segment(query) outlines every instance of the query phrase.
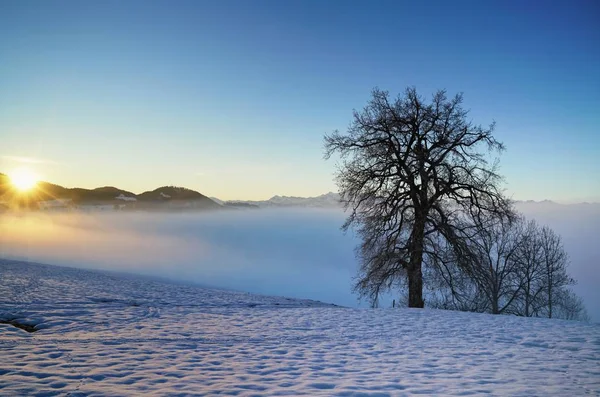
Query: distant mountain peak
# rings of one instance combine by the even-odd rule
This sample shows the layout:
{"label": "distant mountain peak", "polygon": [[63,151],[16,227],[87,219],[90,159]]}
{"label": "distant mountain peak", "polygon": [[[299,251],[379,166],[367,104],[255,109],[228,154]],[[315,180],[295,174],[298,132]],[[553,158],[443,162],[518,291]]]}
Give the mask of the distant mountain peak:
{"label": "distant mountain peak", "polygon": [[561,205],[561,204],[551,200],[547,199],[539,201],[537,200],[515,200],[514,202],[517,204],[544,204]]}
{"label": "distant mountain peak", "polygon": [[313,197],[300,197],[296,196],[274,195],[270,199],[261,201],[241,200],[237,200],[223,201],[224,205],[235,205],[245,204],[262,208],[285,207],[302,207],[325,208],[336,208],[341,206],[339,196],[339,194],[332,192]]}

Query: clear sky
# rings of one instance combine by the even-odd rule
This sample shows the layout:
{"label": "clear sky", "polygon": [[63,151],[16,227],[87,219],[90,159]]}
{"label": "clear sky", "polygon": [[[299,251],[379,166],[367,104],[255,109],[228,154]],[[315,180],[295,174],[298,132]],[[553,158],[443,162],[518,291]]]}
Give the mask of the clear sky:
{"label": "clear sky", "polygon": [[276,194],[310,196],[336,190],[332,178],[334,163],[322,160],[322,134],[349,126],[352,109],[363,107],[375,85],[396,94],[412,84],[424,95],[445,87],[451,94],[462,91],[475,123],[497,122],[497,137],[508,146],[501,160],[509,194],[518,199],[600,202],[600,3],[596,1],[437,2],[379,1],[79,1],[0,1],[0,173],[25,164],[46,180],[68,186],[94,187],[112,184],[139,193],[165,184],[185,186],[222,199],[264,199]]}

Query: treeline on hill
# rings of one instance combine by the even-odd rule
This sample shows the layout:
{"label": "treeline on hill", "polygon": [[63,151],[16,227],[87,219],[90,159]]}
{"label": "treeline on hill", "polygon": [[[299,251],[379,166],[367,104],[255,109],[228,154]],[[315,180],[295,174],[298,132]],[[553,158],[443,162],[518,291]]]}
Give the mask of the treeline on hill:
{"label": "treeline on hill", "polygon": [[[74,205],[113,203],[122,203],[127,202],[131,205],[143,206],[156,205],[179,201],[192,201],[197,203],[197,207],[212,209],[220,208],[221,206],[199,192],[183,187],[165,186],[138,194],[111,186],[101,187],[92,189],[78,188],[68,188],[40,180],[31,191],[20,192],[10,183],[10,179],[7,175],[0,173],[0,200],[21,208],[37,208],[39,202],[48,201],[59,199],[64,200],[71,200]],[[132,204],[128,200],[134,199],[140,204]]]}
{"label": "treeline on hill", "polygon": [[503,179],[498,173],[498,160],[491,155],[504,150],[504,145],[493,137],[494,123],[485,128],[468,120],[468,112],[462,108],[462,94],[449,99],[444,91],[438,91],[429,103],[411,87],[402,95],[392,99],[387,92],[375,89],[370,101],[362,111],[356,111],[346,134],[337,131],[325,136],[325,158],[338,154],[341,162],[336,177],[342,203],[349,215],[342,229],[353,229],[361,239],[356,255],[361,263],[354,290],[376,307],[383,293],[400,291],[402,299],[410,307],[428,307],[501,314],[587,320],[583,301],[569,288],[576,282],[568,275],[568,258],[559,236],[549,228],[527,220],[517,213],[501,187]]}

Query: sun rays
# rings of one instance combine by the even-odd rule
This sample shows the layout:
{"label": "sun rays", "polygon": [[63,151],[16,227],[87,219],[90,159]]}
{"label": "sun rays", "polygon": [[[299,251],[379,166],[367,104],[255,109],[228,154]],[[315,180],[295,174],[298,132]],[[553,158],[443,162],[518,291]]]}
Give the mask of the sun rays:
{"label": "sun rays", "polygon": [[31,170],[27,168],[22,167],[15,170],[9,173],[10,182],[16,189],[22,192],[27,192],[34,188],[37,184],[38,180],[38,176]]}

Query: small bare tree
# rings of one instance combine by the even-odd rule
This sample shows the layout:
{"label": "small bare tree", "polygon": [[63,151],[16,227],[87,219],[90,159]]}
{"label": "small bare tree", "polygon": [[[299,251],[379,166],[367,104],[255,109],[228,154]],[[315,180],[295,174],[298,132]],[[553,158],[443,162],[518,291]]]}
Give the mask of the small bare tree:
{"label": "small bare tree", "polygon": [[[519,269],[519,263],[517,259],[517,254],[522,242],[522,225],[520,221],[503,220],[500,219],[482,222],[476,222],[477,234],[469,242],[470,246],[468,263],[462,265],[479,289],[484,295],[489,305],[489,312],[496,314],[511,313],[522,292],[522,280],[518,277]],[[457,258],[459,262],[462,258]]]}
{"label": "small bare tree", "polygon": [[437,255],[430,243],[440,237],[460,251],[469,235],[461,218],[467,214],[493,213],[502,218],[510,213],[510,205],[500,192],[501,177],[497,173],[497,162],[490,163],[485,154],[494,151],[501,151],[504,146],[493,137],[494,124],[486,128],[470,123],[462,106],[462,94],[449,99],[444,91],[438,91],[429,104],[412,88],[408,88],[403,96],[391,100],[388,93],[375,89],[367,106],[361,111],[355,111],[353,120],[346,134],[336,132],[325,136],[325,158],[339,153],[342,162],[336,177],[342,201],[350,213],[343,228],[355,227],[363,242],[357,251],[361,264],[355,289],[364,297],[376,302],[380,293],[397,285],[398,281],[406,278],[408,286],[408,307],[423,307],[423,261]]}
{"label": "small bare tree", "polygon": [[511,221],[504,221],[479,217],[472,219],[477,231],[468,242],[469,248],[457,254],[456,250],[442,244],[436,246],[438,254],[426,269],[426,278],[429,285],[429,295],[434,307],[446,309],[468,311],[483,311],[495,314],[510,314],[531,317],[553,317],[565,319],[585,320],[588,318],[582,300],[568,288],[576,282],[567,273],[568,257],[557,234],[546,226],[541,226],[533,220],[528,222],[521,216]]}
{"label": "small bare tree", "polygon": [[535,221],[531,220],[525,224],[524,217],[519,220],[523,225],[523,229],[520,237],[521,241],[516,256],[518,276],[522,290],[521,299],[517,303],[516,314],[528,317],[531,316],[537,316],[544,306],[544,302],[542,298],[545,288],[542,259],[543,249],[540,237],[540,227]]}
{"label": "small bare tree", "polygon": [[590,320],[582,298],[578,296],[570,289],[566,287],[562,287],[556,291],[554,298],[554,303],[553,307],[556,309],[553,313],[554,318],[569,320],[574,320],[578,321],[589,322]]}
{"label": "small bare tree", "polygon": [[546,298],[547,317],[552,318],[554,305],[557,299],[558,291],[562,288],[575,283],[575,281],[567,275],[568,257],[564,249],[561,238],[550,228],[545,226],[540,229],[540,242],[542,249],[542,265],[543,267]]}

